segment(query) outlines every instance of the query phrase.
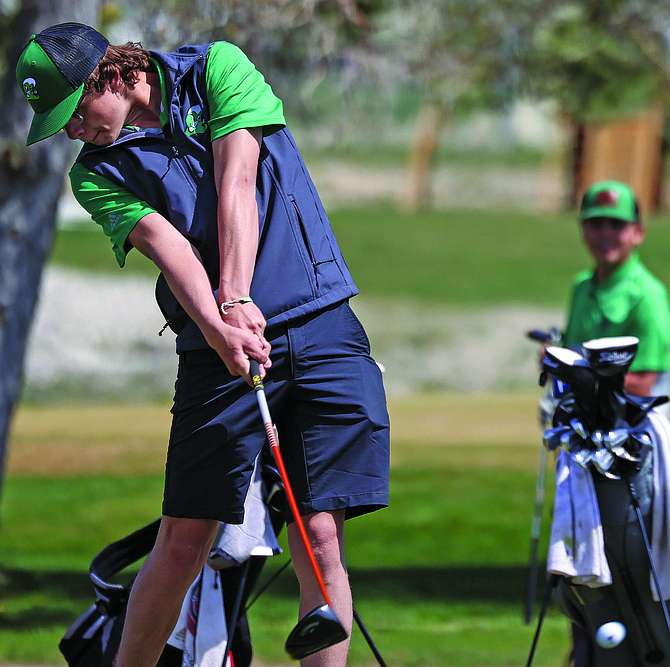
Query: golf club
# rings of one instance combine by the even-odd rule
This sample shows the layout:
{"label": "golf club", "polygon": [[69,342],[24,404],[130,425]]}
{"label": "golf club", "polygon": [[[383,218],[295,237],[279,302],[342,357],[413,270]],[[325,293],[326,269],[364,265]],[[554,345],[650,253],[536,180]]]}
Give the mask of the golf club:
{"label": "golf club", "polygon": [[299,660],[345,640],[349,636],[333,610],[327,590],[303,523],[288,477],[280,450],[276,432],[270,414],[258,362],[250,358],[250,375],[271,451],[281,478],[289,505],[305,549],[324,599],[324,604],[313,609],[302,617],[288,636],[285,645],[286,652],[293,658]]}
{"label": "golf club", "polygon": [[377,648],[355,608],[353,610],[353,617],[358,627],[377,661],[380,667],[387,667],[387,665]]}
{"label": "golf club", "polygon": [[537,471],[534,506],[531,528],[531,540],[528,569],[528,574],[524,616],[525,625],[530,624],[532,617],[537,584],[540,536],[545,492],[545,482],[547,462],[547,449],[541,445]]}
{"label": "golf club", "polygon": [[645,645],[645,651],[644,656],[646,661],[652,664],[657,664],[662,661],[665,656],[664,652],[658,648],[650,623],[645,613],[644,608],[631,571],[626,567],[620,567],[619,570],[623,585],[629,601],[638,623],[638,627]]}
{"label": "golf club", "polygon": [[244,564],[240,580],[234,602],[232,613],[227,625],[227,641],[224,656],[224,661],[222,667],[228,667],[233,664],[232,655],[232,645],[241,609],[242,599],[251,563],[251,558],[248,558]]}
{"label": "golf club", "polygon": [[526,667],[531,667],[533,661],[545,615],[554,589],[557,585],[559,580],[559,575],[551,574],[548,579],[544,597],[536,629],[527,661]]}
{"label": "golf club", "polygon": [[664,617],[666,626],[670,632],[670,618],[664,597],[653,555],[650,542],[644,522],[637,492],[631,479],[628,476],[626,479],[629,496],[635,512],[642,537],[644,542],[652,577],[654,583]]}
{"label": "golf club", "polygon": [[[539,556],[539,545],[541,534],[541,527],[545,496],[545,483],[547,463],[547,447],[543,442],[539,449],[539,457],[537,469],[533,516],[531,526],[531,540],[529,558],[524,611],[524,622],[528,626],[532,619],[533,609],[536,593]],[[552,328],[549,332],[534,330],[527,332],[527,338],[545,344],[556,344],[560,338],[560,334],[556,328]]]}

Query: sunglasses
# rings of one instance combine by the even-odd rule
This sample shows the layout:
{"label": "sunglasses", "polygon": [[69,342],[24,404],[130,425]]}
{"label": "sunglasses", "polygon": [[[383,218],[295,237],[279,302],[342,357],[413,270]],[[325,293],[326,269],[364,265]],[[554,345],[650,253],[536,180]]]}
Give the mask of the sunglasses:
{"label": "sunglasses", "polygon": [[79,108],[81,105],[88,91],[84,90],[71,116],[75,118],[80,122],[84,121],[82,116],[79,112]]}

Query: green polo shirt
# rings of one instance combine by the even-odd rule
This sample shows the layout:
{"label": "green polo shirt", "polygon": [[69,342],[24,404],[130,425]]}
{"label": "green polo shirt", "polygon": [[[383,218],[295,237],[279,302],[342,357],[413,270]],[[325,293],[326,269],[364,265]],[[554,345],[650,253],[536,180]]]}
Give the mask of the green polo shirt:
{"label": "green polo shirt", "polygon": [[564,346],[574,348],[586,341],[600,337],[635,336],[640,340],[638,350],[630,370],[662,372],[668,371],[670,350],[670,311],[667,292],[663,284],[646,269],[637,254],[633,253],[628,261],[620,267],[601,284],[597,284],[593,270],[579,273],[574,283],[567,324],[563,339]]}

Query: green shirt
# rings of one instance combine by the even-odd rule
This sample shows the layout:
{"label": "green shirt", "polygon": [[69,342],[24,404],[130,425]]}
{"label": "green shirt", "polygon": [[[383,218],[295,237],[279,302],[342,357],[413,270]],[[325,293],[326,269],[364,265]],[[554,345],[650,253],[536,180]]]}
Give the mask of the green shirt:
{"label": "green shirt", "polygon": [[[263,126],[265,135],[285,126],[282,103],[274,94],[262,75],[239,48],[227,42],[216,42],[208,49],[205,73],[206,95],[208,102],[208,119],[195,119],[194,132],[209,131],[212,141],[239,129]],[[156,210],[122,188],[101,176],[89,171],[79,163],[75,163],[69,174],[73,192],[77,200],[110,239],[118,264],[124,266],[128,248],[126,242],[128,235],[140,219]],[[159,66],[162,94],[161,122],[165,125],[168,121],[165,110],[168,106],[162,72]]]}
{"label": "green shirt", "polygon": [[574,348],[586,341],[601,337],[634,336],[639,339],[638,351],[629,370],[633,371],[645,371],[662,372],[668,371],[670,350],[670,311],[667,292],[663,284],[646,269],[637,254],[633,253],[629,260],[599,285],[592,270],[579,273],[574,283],[567,325],[563,339],[564,346]]}

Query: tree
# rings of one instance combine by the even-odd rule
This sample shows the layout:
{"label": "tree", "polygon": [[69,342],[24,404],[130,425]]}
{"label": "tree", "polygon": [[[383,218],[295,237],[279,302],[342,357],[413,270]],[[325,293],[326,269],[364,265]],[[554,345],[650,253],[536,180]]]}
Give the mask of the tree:
{"label": "tree", "polygon": [[423,0],[410,6],[401,0],[394,0],[375,23],[376,43],[394,59],[407,78],[415,82],[421,107],[414,146],[411,150],[406,190],[401,205],[407,212],[430,203],[430,166],[437,144],[441,124],[477,109],[499,108],[513,100],[522,78],[519,56],[525,30],[553,0],[539,3],[535,0]]}
{"label": "tree", "polygon": [[376,39],[396,61],[407,77],[415,81],[422,106],[415,144],[410,161],[409,191],[405,193],[404,209],[414,210],[429,198],[429,166],[434,152],[441,123],[477,109],[499,109],[519,97],[556,101],[564,115],[574,121],[617,116],[642,107],[653,99],[666,98],[670,89],[670,71],[666,36],[670,33],[670,5],[652,0],[451,0],[420,0],[410,6],[401,0],[392,0],[373,26]]}
{"label": "tree", "polygon": [[21,392],[25,351],[44,264],[50,249],[55,226],[57,205],[63,188],[64,176],[75,147],[63,134],[26,148],[25,141],[32,113],[16,81],[14,66],[23,47],[31,35],[55,23],[71,20],[95,24],[100,0],[21,0],[12,12],[1,16],[3,40],[2,106],[4,117],[0,132],[0,369],[0,487],[1,491],[8,436],[12,416]]}
{"label": "tree", "polygon": [[599,178],[616,178],[628,181],[635,191],[645,214],[657,207],[661,198],[661,177],[667,109],[670,96],[670,64],[667,38],[670,25],[670,8],[667,4],[647,1],[602,0],[598,2],[568,2],[545,13],[534,25],[529,37],[526,65],[529,94],[539,98],[552,98],[558,102],[559,118],[569,132],[571,140],[567,179],[569,186],[568,206],[572,207],[590,183]]}
{"label": "tree", "polygon": [[293,118],[319,114],[314,93],[326,78],[337,78],[337,89],[344,94],[357,80],[357,76],[369,57],[360,50],[369,32],[367,14],[375,9],[375,0],[364,2],[351,0],[197,0],[193,3],[185,3],[178,0],[145,0],[138,4],[125,0],[119,0],[120,14],[134,29],[148,48],[168,50],[185,43],[205,43],[218,40],[229,41],[242,48],[270,83]]}
{"label": "tree", "polygon": [[626,1],[622,0],[578,1],[560,3],[544,13],[529,27],[523,65],[527,75],[527,92],[534,97],[557,99],[562,111],[574,121],[607,120],[641,109],[656,101],[668,100],[670,92],[670,64],[667,39],[670,28],[670,5],[652,0]]}

